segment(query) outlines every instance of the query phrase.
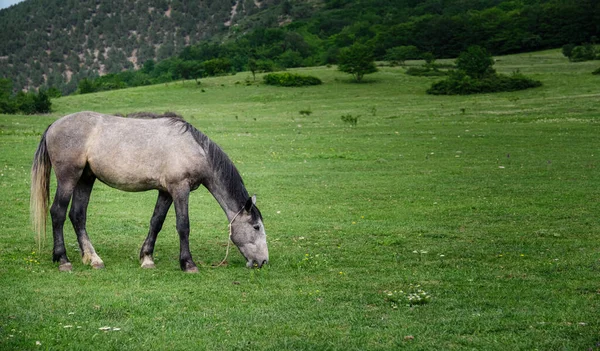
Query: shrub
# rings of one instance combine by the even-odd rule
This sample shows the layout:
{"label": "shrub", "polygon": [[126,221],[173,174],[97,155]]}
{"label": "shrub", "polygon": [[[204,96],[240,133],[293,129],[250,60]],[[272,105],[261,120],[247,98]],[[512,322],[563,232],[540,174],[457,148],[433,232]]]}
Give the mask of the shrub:
{"label": "shrub", "polygon": [[80,94],[84,94],[93,93],[97,91],[97,87],[91,79],[90,79],[85,78],[80,81],[78,85],[78,89]]}
{"label": "shrub", "polygon": [[449,73],[445,71],[441,71],[436,68],[424,67],[411,67],[406,70],[406,74],[413,76],[445,76]]}
{"label": "shrub", "polygon": [[456,62],[458,70],[451,73],[447,79],[434,83],[427,91],[428,94],[439,95],[462,95],[480,93],[504,92],[520,90],[542,86],[541,82],[528,78],[518,72],[514,72],[511,76],[502,75],[496,73],[492,66],[494,62],[490,54],[484,49],[478,46],[470,46],[466,52],[461,53]]}
{"label": "shrub", "polygon": [[573,50],[575,47],[575,45],[573,44],[567,44],[562,47],[562,52],[564,56],[570,59],[572,55]]}
{"label": "shrub", "polygon": [[205,73],[207,76],[211,76],[224,75],[230,72],[232,68],[232,65],[230,60],[226,58],[218,58],[204,61],[202,65]]}
{"label": "shrub", "polygon": [[353,116],[350,114],[346,115],[342,115],[341,117],[341,120],[345,123],[349,124],[352,126],[356,126],[358,122],[358,118],[361,116]]}
{"label": "shrub", "polygon": [[13,99],[9,99],[7,98],[8,99],[0,100],[0,113],[3,114],[16,114],[18,110],[17,109],[16,105]]}
{"label": "shrub", "polygon": [[271,85],[291,87],[307,86],[314,85],[319,85],[323,83],[319,78],[312,76],[296,74],[292,73],[285,72],[283,73],[271,73],[264,76],[264,80],[265,84]]}
{"label": "shrub", "polygon": [[54,87],[50,87],[47,91],[49,98],[60,98],[62,95],[62,93],[58,88]]}
{"label": "shrub", "polygon": [[592,74],[596,75],[600,75],[600,66],[599,68],[592,72]]}
{"label": "shrub", "polygon": [[49,95],[44,91],[40,90],[37,95],[33,93],[34,113],[47,113],[51,112],[51,103]]}
{"label": "shrub", "polygon": [[34,92],[28,92],[26,93],[21,91],[17,93],[14,99],[14,104],[16,111],[20,112],[24,114],[47,113],[51,112],[51,103],[47,93],[42,90],[37,94]]}
{"label": "shrub", "polygon": [[462,71],[456,71],[451,73],[449,77],[445,80],[434,83],[427,91],[428,94],[439,95],[463,95],[481,93],[506,92],[526,89],[541,86],[542,83],[527,77],[518,72],[514,72],[511,76],[496,74],[488,76],[482,79],[475,79],[467,75]]}
{"label": "shrub", "polygon": [[574,46],[569,53],[571,55],[567,56],[565,52],[565,48],[563,46],[563,54],[568,57],[571,62],[581,62],[596,59],[596,49],[594,45],[590,44],[587,44],[579,46]]}

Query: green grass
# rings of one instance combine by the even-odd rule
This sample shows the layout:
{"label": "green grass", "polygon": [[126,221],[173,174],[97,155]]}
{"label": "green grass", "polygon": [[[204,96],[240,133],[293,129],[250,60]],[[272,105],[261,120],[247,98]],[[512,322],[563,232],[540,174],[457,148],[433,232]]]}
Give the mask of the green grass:
{"label": "green grass", "polygon": [[[600,131],[598,77],[591,74],[595,63],[570,63],[557,50],[498,58],[495,68],[503,74],[517,70],[544,83],[543,87],[520,92],[467,96],[427,96],[425,91],[436,78],[410,77],[400,68],[382,68],[359,85],[333,67],[293,70],[323,79],[321,87],[287,88],[243,84],[250,73],[202,80],[202,86],[187,82],[55,99],[53,116],[0,116],[0,339],[0,349],[141,350],[153,349],[228,350],[598,350],[600,294]],[[124,193],[96,183],[89,210],[87,230],[107,268],[98,272],[80,262],[74,233],[67,222],[66,242],[74,273],[60,273],[52,262],[50,237],[40,253],[28,222],[29,167],[42,131],[58,116],[83,110],[112,113],[177,111],[221,145],[238,166],[251,193],[257,193],[268,235],[271,264],[260,270],[248,270],[239,252],[230,254],[228,267],[210,268],[224,257],[228,222],[217,204],[204,188],[191,195],[191,251],[200,267],[200,274],[188,275],[178,269],[178,242],[172,210],[156,245],[156,270],[142,270],[137,259],[154,204],[156,193]],[[394,304],[386,292],[415,290],[415,284],[432,296],[427,303],[410,307],[406,301]],[[342,115],[360,116],[356,127],[341,121]],[[106,326],[121,330],[101,331]]]}

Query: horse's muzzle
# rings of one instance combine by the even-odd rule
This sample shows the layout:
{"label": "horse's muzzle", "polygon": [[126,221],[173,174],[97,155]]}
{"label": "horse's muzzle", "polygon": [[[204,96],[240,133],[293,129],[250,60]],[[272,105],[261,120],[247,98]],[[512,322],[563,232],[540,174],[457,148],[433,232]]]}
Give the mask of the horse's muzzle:
{"label": "horse's muzzle", "polygon": [[253,260],[248,260],[247,263],[247,267],[250,268],[261,268],[265,265],[268,264],[268,259],[266,260],[259,260],[261,261]]}

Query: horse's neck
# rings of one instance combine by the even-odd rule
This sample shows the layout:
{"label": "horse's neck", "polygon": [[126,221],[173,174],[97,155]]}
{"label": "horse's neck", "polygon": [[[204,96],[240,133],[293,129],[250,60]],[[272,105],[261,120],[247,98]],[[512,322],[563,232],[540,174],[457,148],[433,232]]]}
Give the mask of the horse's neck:
{"label": "horse's neck", "polygon": [[227,187],[223,185],[217,180],[213,179],[205,184],[205,186],[219,204],[225,213],[229,221],[231,221],[244,205],[244,200],[239,200],[229,191]]}

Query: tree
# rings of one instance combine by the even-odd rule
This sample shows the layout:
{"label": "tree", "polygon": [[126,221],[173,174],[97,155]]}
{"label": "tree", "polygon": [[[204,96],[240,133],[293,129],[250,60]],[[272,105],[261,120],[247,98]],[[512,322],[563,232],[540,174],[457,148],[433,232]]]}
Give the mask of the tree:
{"label": "tree", "polygon": [[258,69],[258,65],[256,60],[252,58],[248,60],[248,68],[251,72],[253,77],[253,80],[256,81],[256,72]]}
{"label": "tree", "polygon": [[394,64],[404,65],[405,61],[412,59],[419,59],[420,55],[419,51],[416,46],[409,45],[411,46],[399,46],[388,49],[386,53],[386,59]]}
{"label": "tree", "polygon": [[225,58],[217,58],[209,60],[203,62],[203,67],[205,72],[207,76],[214,76],[224,74],[226,74],[231,71],[231,63],[229,59]]}
{"label": "tree", "polygon": [[16,113],[16,107],[14,102],[11,98],[13,86],[13,84],[11,80],[3,78],[0,78],[0,113],[4,113],[9,114]]}
{"label": "tree", "polygon": [[303,59],[300,53],[296,51],[290,50],[285,51],[285,52],[278,56],[277,60],[280,65],[286,68],[298,67],[302,66],[302,63]]}
{"label": "tree", "polygon": [[183,79],[186,80],[190,79],[194,79],[197,83],[199,78],[201,78],[204,72],[203,66],[202,62],[198,61],[187,61],[177,60],[175,64],[175,75],[179,76]]}
{"label": "tree", "polygon": [[39,90],[38,94],[33,94],[33,99],[34,113],[50,113],[51,111],[51,107],[52,103],[51,103],[49,95],[43,90]]}
{"label": "tree", "polygon": [[49,87],[46,93],[47,93],[48,97],[51,98],[58,98],[62,96],[62,93],[58,88],[54,87]]}
{"label": "tree", "polygon": [[3,100],[7,99],[12,95],[13,85],[12,81],[9,79],[4,78],[0,78],[0,100]]}
{"label": "tree", "polygon": [[141,69],[141,72],[146,74],[150,74],[153,72],[155,65],[155,64],[154,60],[150,59],[145,61]]}
{"label": "tree", "polygon": [[422,55],[422,57],[425,62],[424,66],[427,68],[431,68],[429,69],[435,68],[435,61],[436,59],[433,53],[429,52],[427,52]]}
{"label": "tree", "polygon": [[79,82],[78,89],[80,94],[85,94],[92,93],[97,91],[97,88],[93,81],[86,78],[84,78]]}
{"label": "tree", "polygon": [[347,73],[352,74],[357,82],[362,81],[364,75],[377,72],[377,69],[374,62],[374,58],[372,49],[365,45],[356,43],[349,47],[340,50],[338,61],[338,70]]}
{"label": "tree", "polygon": [[471,46],[465,51],[460,54],[456,61],[456,65],[458,69],[464,72],[469,76],[475,79],[480,79],[495,74],[495,71],[492,67],[494,63],[492,56],[488,53],[486,49],[475,45],[476,46]]}

